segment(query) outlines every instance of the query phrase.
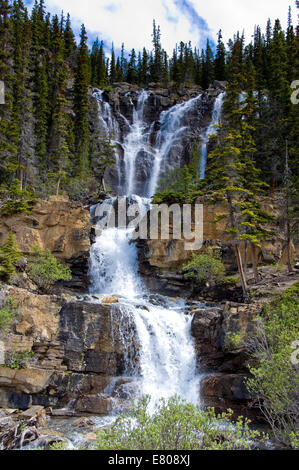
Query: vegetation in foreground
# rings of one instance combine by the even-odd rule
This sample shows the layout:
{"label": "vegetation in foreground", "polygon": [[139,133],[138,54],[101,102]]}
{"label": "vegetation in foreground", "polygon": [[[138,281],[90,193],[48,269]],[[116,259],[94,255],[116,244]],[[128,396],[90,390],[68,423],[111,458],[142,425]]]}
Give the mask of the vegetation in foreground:
{"label": "vegetation in foreground", "polygon": [[255,335],[249,342],[251,353],[257,361],[257,365],[249,369],[253,377],[248,380],[248,387],[255,397],[260,408],[270,426],[277,441],[287,447],[295,449],[299,449],[299,432],[298,428],[299,408],[299,363],[295,348],[298,350],[299,326],[299,281],[290,288],[286,290],[280,298],[265,308],[263,315],[259,320]]}
{"label": "vegetation in foreground", "polygon": [[150,414],[148,408],[150,397],[146,396],[134,404],[130,415],[121,415],[112,426],[98,433],[96,450],[248,450],[257,448],[266,440],[266,436],[255,430],[250,429],[250,421],[241,417],[235,422],[231,422],[232,410],[217,416],[213,408],[205,412],[198,406],[187,403],[176,396],[167,401],[162,398],[156,408],[154,414]]}

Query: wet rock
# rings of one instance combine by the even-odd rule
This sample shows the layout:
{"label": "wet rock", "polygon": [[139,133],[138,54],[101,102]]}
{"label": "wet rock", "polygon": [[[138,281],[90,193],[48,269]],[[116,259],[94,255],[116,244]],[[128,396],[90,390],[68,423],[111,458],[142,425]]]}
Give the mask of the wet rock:
{"label": "wet rock", "polygon": [[248,374],[227,374],[218,373],[206,375],[201,381],[201,385],[200,389],[201,393],[201,397],[204,407],[214,407],[217,413],[226,412],[229,408],[233,410],[236,416],[242,414],[245,416],[253,418],[258,416],[257,411],[249,408],[249,403],[252,398],[246,387],[246,381],[249,376]]}
{"label": "wet rock", "polygon": [[105,304],[114,304],[119,302],[119,298],[117,297],[111,296],[107,296],[109,297],[105,297],[102,299],[102,303]]}
{"label": "wet rock", "polygon": [[94,421],[88,418],[79,418],[72,423],[72,427],[77,428],[81,428],[85,429],[94,426]]}
{"label": "wet rock", "polygon": [[95,396],[86,396],[78,399],[75,404],[74,407],[76,411],[84,413],[88,413],[98,415],[105,415],[109,414],[112,410],[112,401],[110,398],[99,396],[93,395]]}

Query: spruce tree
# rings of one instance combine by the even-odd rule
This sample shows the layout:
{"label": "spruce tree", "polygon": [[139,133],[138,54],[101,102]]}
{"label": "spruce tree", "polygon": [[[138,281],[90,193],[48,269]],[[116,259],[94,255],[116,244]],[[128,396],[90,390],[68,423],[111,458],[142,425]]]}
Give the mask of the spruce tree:
{"label": "spruce tree", "polygon": [[10,277],[15,274],[16,270],[15,266],[18,261],[22,256],[17,244],[14,233],[11,230],[6,241],[0,248],[0,277],[6,279],[4,280],[9,280]]}
{"label": "spruce tree", "polygon": [[90,134],[88,116],[89,107],[88,98],[88,89],[90,81],[89,54],[88,56],[87,37],[85,28],[83,24],[81,28],[80,43],[78,50],[77,61],[75,73],[74,94],[75,126],[75,142],[77,162],[76,163],[77,174],[81,175],[87,172],[89,168],[89,136]]}
{"label": "spruce tree", "polygon": [[219,30],[218,37],[218,41],[216,50],[215,63],[215,77],[217,80],[224,81],[226,78],[226,55],[225,46],[222,40],[222,32],[223,31]]}

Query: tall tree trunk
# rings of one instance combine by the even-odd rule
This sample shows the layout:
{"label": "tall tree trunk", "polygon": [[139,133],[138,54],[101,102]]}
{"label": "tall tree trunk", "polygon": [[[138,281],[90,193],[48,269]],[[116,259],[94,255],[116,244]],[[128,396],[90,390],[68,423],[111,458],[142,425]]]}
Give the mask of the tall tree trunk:
{"label": "tall tree trunk", "polygon": [[248,256],[248,243],[249,242],[245,241],[244,250],[244,271],[245,279],[247,279],[247,270],[248,258],[247,254]]}
{"label": "tall tree trunk", "polygon": [[59,175],[59,176],[56,187],[56,196],[59,196],[59,192],[61,180],[61,175]]}
{"label": "tall tree trunk", "polygon": [[242,259],[240,251],[239,245],[235,245],[235,253],[237,261],[238,268],[241,281],[242,288],[244,301],[247,302],[249,302],[248,288],[246,278],[244,272],[242,263]]}
{"label": "tall tree trunk", "polygon": [[291,251],[291,236],[290,221],[288,216],[287,225],[287,260],[288,270],[290,273],[293,272],[292,262]]}
{"label": "tall tree trunk", "polygon": [[259,282],[259,276],[258,267],[256,251],[256,246],[252,243],[251,242],[251,246],[252,262],[253,266],[254,278],[256,283]]}

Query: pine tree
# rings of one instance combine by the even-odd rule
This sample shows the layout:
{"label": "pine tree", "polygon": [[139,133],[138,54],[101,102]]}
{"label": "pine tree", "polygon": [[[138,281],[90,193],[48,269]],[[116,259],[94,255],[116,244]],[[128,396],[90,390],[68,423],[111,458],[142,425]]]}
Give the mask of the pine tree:
{"label": "pine tree", "polygon": [[66,107],[67,103],[65,98],[66,82],[68,75],[68,70],[64,60],[64,46],[63,33],[59,24],[58,17],[54,16],[52,23],[52,47],[53,53],[52,76],[52,89],[51,94],[52,112],[49,139],[49,168],[52,173],[51,176],[57,174],[58,183],[56,189],[56,194],[58,194],[60,184],[62,177],[70,167],[70,160],[71,154],[69,146],[69,117],[66,112]]}
{"label": "pine tree", "polygon": [[129,59],[128,67],[127,82],[134,84],[136,84],[138,81],[138,73],[136,61],[136,54],[135,49],[132,49],[130,56],[130,61]]}
{"label": "pine tree", "polygon": [[110,69],[110,73],[109,78],[111,84],[113,84],[116,80],[116,67],[115,56],[114,47],[112,43],[111,58]]}
{"label": "pine tree", "polygon": [[218,80],[222,81],[226,80],[226,55],[225,46],[222,40],[222,32],[220,29],[218,35],[218,40],[215,59],[215,78]]}
{"label": "pine tree", "polygon": [[214,59],[213,52],[210,45],[209,40],[207,40],[207,45],[204,57],[203,66],[203,75],[202,79],[203,81],[202,85],[204,89],[206,89],[213,83],[214,79]]}
{"label": "pine tree", "polygon": [[[12,56],[11,52],[12,48],[11,25],[10,20],[11,6],[9,0],[0,0],[0,80],[4,82],[5,88],[5,103],[0,106],[0,161],[1,175],[0,177],[2,181],[7,181],[7,178],[11,178],[10,172],[11,174],[10,164],[15,163],[17,156],[17,137],[18,133],[17,124],[13,118],[13,70],[11,64]],[[12,171],[14,173],[15,169],[14,167]]]}
{"label": "pine tree", "polygon": [[87,37],[85,28],[83,24],[81,28],[80,43],[77,58],[77,63],[75,72],[74,95],[75,123],[75,142],[77,158],[77,174],[80,175],[86,173],[89,167],[89,136],[90,134],[88,116],[89,105],[88,102],[88,89],[90,81],[89,54],[88,56]]}
{"label": "pine tree", "polygon": [[15,274],[16,270],[15,266],[18,261],[21,257],[21,252],[19,251],[17,243],[14,234],[11,230],[6,241],[0,248],[0,277],[4,278],[5,280],[9,280],[10,277]]}
{"label": "pine tree", "polygon": [[65,58],[69,58],[72,54],[76,49],[76,43],[74,34],[72,30],[70,16],[68,12],[66,22],[63,34],[64,40],[64,54]]}

